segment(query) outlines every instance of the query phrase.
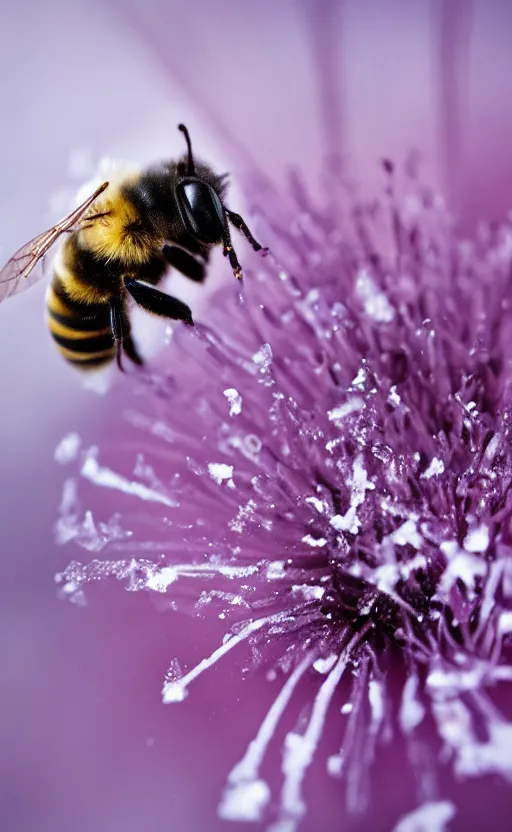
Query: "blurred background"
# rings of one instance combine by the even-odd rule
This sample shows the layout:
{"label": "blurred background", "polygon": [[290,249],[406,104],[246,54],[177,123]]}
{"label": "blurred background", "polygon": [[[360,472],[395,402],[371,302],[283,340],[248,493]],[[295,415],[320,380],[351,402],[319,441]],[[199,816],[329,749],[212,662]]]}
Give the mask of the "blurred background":
{"label": "blurred background", "polygon": [[[99,158],[108,155],[144,163],[184,151],[178,121],[188,124],[197,155],[232,174],[231,206],[237,210],[251,201],[242,183],[256,169],[280,187],[290,165],[299,166],[316,194],[323,158],[338,153],[352,177],[370,190],[380,183],[379,158],[402,160],[412,148],[421,152],[423,177],[447,195],[468,228],[482,218],[501,218],[512,206],[512,96],[512,4],[506,0],[302,0],[106,1],[23,0],[2,10],[0,32],[0,217],[0,257],[5,261],[17,247],[66,213],[74,191],[92,174]],[[253,724],[245,709],[228,710],[222,684],[215,692],[198,684],[194,698],[177,711],[160,706],[160,687],[170,658],[182,649],[191,665],[216,647],[221,636],[192,619],[170,631],[146,596],[100,589],[85,609],[57,599],[54,575],[78,552],[54,545],[53,529],[64,478],[53,457],[55,446],[69,431],[100,435],[109,405],[108,398],[89,390],[54,350],[44,324],[44,284],[0,306],[0,703],[0,826],[13,832],[151,830],[225,828],[214,814],[224,777],[259,723],[265,705],[255,709]],[[392,829],[395,817],[412,806],[395,798],[382,806],[374,829]],[[318,792],[325,798],[323,829],[340,828],[333,820],[340,801],[334,785]],[[153,351],[163,342],[165,333],[137,320],[138,331]],[[247,723],[247,735],[225,739],[233,718]],[[216,256],[210,285],[226,277],[226,269]],[[263,702],[267,691],[255,680],[254,699]],[[206,744],[219,756],[214,768]],[[205,304],[196,291],[188,302]]]}

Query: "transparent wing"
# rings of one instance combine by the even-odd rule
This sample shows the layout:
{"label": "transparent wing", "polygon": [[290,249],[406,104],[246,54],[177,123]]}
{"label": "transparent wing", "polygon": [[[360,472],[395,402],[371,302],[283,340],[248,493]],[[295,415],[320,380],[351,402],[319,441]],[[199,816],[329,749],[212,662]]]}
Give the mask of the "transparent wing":
{"label": "transparent wing", "polygon": [[54,226],[23,245],[8,261],[0,271],[0,303],[10,296],[23,291],[38,281],[43,275],[43,258],[50,248],[63,233],[72,229],[80,220],[95,200],[108,186],[108,182],[104,182],[94,193],[62,220]]}

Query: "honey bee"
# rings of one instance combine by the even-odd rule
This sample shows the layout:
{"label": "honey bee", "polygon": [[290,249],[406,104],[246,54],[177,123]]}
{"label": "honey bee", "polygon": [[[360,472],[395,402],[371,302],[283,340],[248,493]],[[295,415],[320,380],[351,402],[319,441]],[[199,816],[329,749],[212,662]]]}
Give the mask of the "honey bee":
{"label": "honey bee", "polygon": [[166,161],[143,171],[121,167],[64,219],[20,248],[0,271],[0,301],[31,286],[44,275],[44,256],[57,240],[66,234],[55,259],[46,301],[49,330],[63,358],[80,369],[96,368],[115,359],[121,370],[123,354],[139,366],[143,361],[132,338],[128,310],[129,297],[149,313],[193,325],[192,312],[186,304],[156,288],[170,266],[195,282],[203,282],[211,248],[221,243],[236,278],[242,279],[243,273],[231,240],[229,223],[241,232],[256,252],[268,253],[255,239],[241,216],[225,206],[226,175],[219,176],[206,164],[194,161],[188,129],[182,123],[178,127],[185,137],[188,152],[178,161]]}

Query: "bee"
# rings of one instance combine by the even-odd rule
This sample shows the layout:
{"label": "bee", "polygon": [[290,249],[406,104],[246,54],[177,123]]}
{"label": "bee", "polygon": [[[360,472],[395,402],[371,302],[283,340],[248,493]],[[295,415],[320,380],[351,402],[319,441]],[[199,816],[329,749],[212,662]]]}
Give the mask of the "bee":
{"label": "bee", "polygon": [[188,129],[182,123],[178,127],[186,139],[187,153],[177,161],[165,161],[144,170],[120,168],[109,181],[103,182],[89,197],[57,224],[21,247],[0,271],[0,301],[31,286],[44,275],[44,256],[57,240],[66,235],[56,256],[46,299],[48,327],[57,347],[66,360],[79,369],[97,368],[115,359],[123,371],[122,356],[126,355],[136,365],[144,364],[132,337],[128,311],[130,298],[147,312],[193,326],[192,314],[188,305],[156,288],[171,266],[194,282],[203,283],[211,249],[221,244],[236,278],[241,279],[243,275],[230,235],[230,224],[240,231],[255,251],[269,252],[255,240],[243,218],[225,206],[226,175],[216,175],[208,164],[195,161]]}

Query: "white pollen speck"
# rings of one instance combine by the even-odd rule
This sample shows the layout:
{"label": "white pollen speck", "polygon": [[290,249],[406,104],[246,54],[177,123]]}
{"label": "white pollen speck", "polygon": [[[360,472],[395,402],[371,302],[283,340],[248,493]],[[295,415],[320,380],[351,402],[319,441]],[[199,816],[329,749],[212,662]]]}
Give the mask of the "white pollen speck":
{"label": "white pollen speck", "polygon": [[230,480],[233,474],[233,466],[222,463],[209,463],[208,468],[210,476],[219,484],[226,480]]}
{"label": "white pollen speck", "polygon": [[248,522],[251,521],[254,515],[256,507],[256,503],[251,498],[246,505],[239,506],[239,508],[236,516],[229,524],[231,529],[239,533],[243,532]]}
{"label": "white pollen speck", "polygon": [[456,541],[443,541],[440,545],[441,550],[447,559],[447,565],[440,581],[440,588],[442,592],[448,592],[454,584],[459,577],[468,588],[473,588],[475,584],[475,577],[486,575],[487,567],[485,561],[474,554],[459,548]]}
{"label": "white pollen speck", "polygon": [[393,385],[390,389],[388,397],[389,402],[395,406],[397,406],[401,403],[401,399],[398,393],[397,392],[396,385]]}
{"label": "white pollen speck", "polygon": [[74,581],[67,581],[61,588],[62,593],[69,595],[71,595],[76,592],[79,588],[79,584]]}
{"label": "white pollen speck", "polygon": [[328,441],[325,446],[326,450],[330,453],[331,453],[335,450],[337,446],[341,444],[342,440],[341,436],[339,438],[332,440]]}
{"label": "white pollen speck", "polygon": [[455,817],[456,811],[455,805],[450,801],[438,801],[436,802],[427,802],[401,818],[397,825],[394,828],[393,832],[444,832],[447,828],[447,823]]}
{"label": "white pollen speck", "polygon": [[394,563],[387,563],[375,569],[372,578],[372,580],[376,587],[382,592],[389,595],[393,595],[397,583],[401,577],[398,565]]}
{"label": "white pollen speck", "polygon": [[343,767],[343,758],[339,755],[331,755],[327,761],[327,770],[329,774],[333,777],[340,777],[342,773]]}
{"label": "white pollen speck", "polygon": [[73,432],[64,437],[55,449],[54,458],[60,464],[65,464],[75,460],[78,454],[81,442],[80,436],[76,433]]}
{"label": "white pollen speck", "polygon": [[481,553],[487,550],[489,543],[489,529],[483,525],[469,531],[464,541],[464,547],[468,552],[477,553]]}
{"label": "white pollen speck", "polygon": [[368,479],[367,473],[363,465],[361,455],[354,460],[352,478],[348,481],[351,488],[351,503],[344,515],[337,514],[330,519],[330,525],[338,531],[347,531],[353,534],[357,534],[361,524],[357,514],[357,508],[364,502],[366,491],[375,489],[375,485]]}
{"label": "white pollen speck", "polygon": [[165,593],[170,585],[178,579],[179,573],[175,567],[167,566],[149,574],[146,583],[147,588],[154,591]]}
{"label": "white pollen speck", "polygon": [[260,779],[252,779],[245,782],[238,783],[228,788],[218,809],[219,816],[224,820],[235,821],[255,822],[261,819],[263,809],[269,801],[271,793],[269,787],[266,782]]}
{"label": "white pollen speck", "polygon": [[187,697],[188,693],[186,686],[179,681],[174,681],[165,683],[162,693],[162,700],[164,704],[169,704],[183,701]]}
{"label": "white pollen speck", "polygon": [[329,521],[331,526],[337,531],[347,531],[353,534],[357,534],[360,524],[359,520],[358,520],[355,507],[351,506],[344,515],[334,515]]}
{"label": "white pollen speck", "polygon": [[267,372],[272,364],[273,356],[272,350],[270,344],[266,343],[256,352],[252,356],[253,363],[257,365],[261,373]]}
{"label": "white pollen speck", "polygon": [[350,702],[346,702],[341,708],[341,713],[343,714],[347,714],[351,713],[353,709],[353,704]]}
{"label": "white pollen speck", "polygon": [[353,397],[343,404],[337,407],[332,409],[327,412],[328,420],[336,422],[342,419],[351,413],[359,411],[364,407],[364,400],[359,397]]}
{"label": "white pollen speck", "polygon": [[380,291],[377,285],[364,268],[358,275],[356,283],[356,291],[358,295],[363,302],[365,311],[368,316],[377,322],[388,323],[394,319],[395,313],[393,308],[384,292]]}
{"label": "white pollen speck", "polygon": [[242,397],[238,391],[234,388],[228,388],[223,391],[223,394],[227,399],[229,401],[230,407],[229,415],[231,416],[240,414],[242,410]]}
{"label": "white pollen speck", "polygon": [[351,482],[354,494],[358,499],[358,504],[364,501],[364,494],[366,490],[374,490],[375,486],[368,478],[366,470],[362,463],[362,457],[358,456],[354,461],[353,468],[353,476]]}
{"label": "white pollen speck", "polygon": [[296,594],[300,594],[305,601],[317,601],[322,599],[325,593],[325,588],[318,586],[312,586],[308,584],[301,584],[299,585],[291,585],[292,592]]}
{"label": "white pollen speck", "polygon": [[309,497],[305,498],[305,502],[313,506],[319,514],[323,514],[326,507],[324,502],[318,498],[314,496]]}
{"label": "white pollen speck", "polygon": [[313,664],[313,668],[320,674],[325,674],[329,672],[333,667],[339,657],[334,653],[324,658],[320,658],[316,660]]}
{"label": "white pollen speck", "polygon": [[434,457],[429,466],[426,470],[422,475],[423,478],[428,479],[441,474],[445,471],[445,467],[443,462],[436,457]]}
{"label": "white pollen speck", "polygon": [[316,547],[320,548],[325,546],[327,544],[327,540],[324,538],[314,538],[309,534],[302,537],[302,542],[312,547]]}
{"label": "white pollen speck", "polygon": [[354,378],[351,383],[351,387],[361,390],[364,390],[364,386],[366,382],[367,378],[367,372],[365,368],[361,367],[358,371],[357,375]]}
{"label": "white pollen speck", "polygon": [[416,520],[411,518],[403,523],[403,524],[390,535],[392,541],[398,545],[403,546],[409,544],[419,550],[422,546],[423,540],[420,534],[418,533]]}
{"label": "white pollen speck", "polygon": [[498,627],[501,634],[512,633],[512,611],[505,611],[500,614]]}
{"label": "white pollen speck", "polygon": [[277,580],[282,578],[286,575],[285,568],[285,562],[281,560],[269,563],[266,570],[266,576],[268,580]]}

